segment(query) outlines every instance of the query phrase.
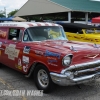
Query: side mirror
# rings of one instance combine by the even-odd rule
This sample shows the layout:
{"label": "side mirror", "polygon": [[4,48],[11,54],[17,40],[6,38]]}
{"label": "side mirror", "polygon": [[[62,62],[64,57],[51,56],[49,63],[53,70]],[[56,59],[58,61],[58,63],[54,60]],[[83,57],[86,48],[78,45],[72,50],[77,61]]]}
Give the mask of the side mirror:
{"label": "side mirror", "polygon": [[11,40],[16,41],[17,41],[17,37],[16,39],[15,37]]}

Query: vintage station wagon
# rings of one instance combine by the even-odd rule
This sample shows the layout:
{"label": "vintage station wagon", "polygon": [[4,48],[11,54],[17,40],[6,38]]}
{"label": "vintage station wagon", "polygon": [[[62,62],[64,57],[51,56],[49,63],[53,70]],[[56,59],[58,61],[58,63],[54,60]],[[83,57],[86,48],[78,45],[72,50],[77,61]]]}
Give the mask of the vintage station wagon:
{"label": "vintage station wagon", "polygon": [[63,86],[78,84],[86,82],[92,81],[99,78],[100,74],[100,46],[98,45],[74,42],[68,41],[65,34],[64,33],[63,27],[57,24],[50,23],[34,22],[35,23],[29,22],[14,22],[12,23],[0,23],[0,63],[9,66],[9,67],[21,72],[27,77],[31,75],[33,76],[35,84],[39,90],[43,90],[45,92],[49,92],[53,89],[54,85],[54,83]]}
{"label": "vintage station wagon", "polygon": [[63,26],[65,32],[67,37],[68,37],[68,40],[76,41],[87,42],[93,43],[100,44],[100,28],[99,27],[95,27],[91,25],[88,25],[76,23],[58,23]]}

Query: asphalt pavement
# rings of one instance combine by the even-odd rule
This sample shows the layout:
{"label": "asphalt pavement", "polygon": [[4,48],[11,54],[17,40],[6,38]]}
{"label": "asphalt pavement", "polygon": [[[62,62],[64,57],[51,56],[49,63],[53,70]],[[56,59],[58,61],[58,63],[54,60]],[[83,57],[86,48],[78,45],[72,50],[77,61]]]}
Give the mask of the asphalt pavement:
{"label": "asphalt pavement", "polygon": [[48,94],[44,94],[44,92],[42,96],[32,95],[26,95],[26,94],[22,96],[3,95],[1,95],[2,94],[1,92],[5,90],[5,91],[22,90],[20,91],[24,90],[25,92],[30,90],[31,91],[36,91],[37,89],[34,83],[34,79],[33,81],[32,77],[28,78],[26,78],[23,74],[12,69],[6,66],[1,66],[0,69],[0,96],[0,100],[100,100],[100,79],[99,79],[94,82],[93,82],[82,84],[78,86],[74,85],[76,86],[65,86],[67,87],[57,86],[55,88],[53,92],[52,90],[52,92]]}

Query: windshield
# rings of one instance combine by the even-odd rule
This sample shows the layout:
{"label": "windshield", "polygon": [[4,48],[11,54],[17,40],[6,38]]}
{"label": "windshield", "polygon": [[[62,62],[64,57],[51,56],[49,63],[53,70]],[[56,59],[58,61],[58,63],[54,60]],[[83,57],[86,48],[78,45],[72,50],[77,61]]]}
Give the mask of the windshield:
{"label": "windshield", "polygon": [[93,29],[86,29],[86,33],[88,34],[95,33],[95,30]]}
{"label": "windshield", "polygon": [[88,34],[99,33],[100,33],[100,29],[96,28],[98,29],[95,28],[93,29],[86,29],[86,33]]}
{"label": "windshield", "polygon": [[39,27],[32,27],[27,29],[24,34],[24,41],[37,41],[50,40],[67,40],[66,36],[62,27],[58,26],[41,26]]}
{"label": "windshield", "polygon": [[97,33],[100,33],[100,29],[95,29],[96,34]]}

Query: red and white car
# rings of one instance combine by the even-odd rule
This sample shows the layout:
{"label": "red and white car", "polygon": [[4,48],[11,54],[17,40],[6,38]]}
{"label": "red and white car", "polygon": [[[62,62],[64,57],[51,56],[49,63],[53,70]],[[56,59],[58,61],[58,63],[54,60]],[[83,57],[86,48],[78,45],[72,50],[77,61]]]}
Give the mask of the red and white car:
{"label": "red and white car", "polygon": [[49,92],[52,88],[53,90],[54,83],[63,86],[78,84],[91,81],[96,79],[99,78],[100,74],[100,47],[97,45],[82,43],[68,41],[66,37],[62,26],[58,25],[59,24],[37,22],[31,23],[33,22],[15,22],[11,23],[0,23],[0,63],[9,66],[9,67],[21,72],[27,77],[28,77],[33,74],[34,81],[38,89],[42,90],[45,92]]}

